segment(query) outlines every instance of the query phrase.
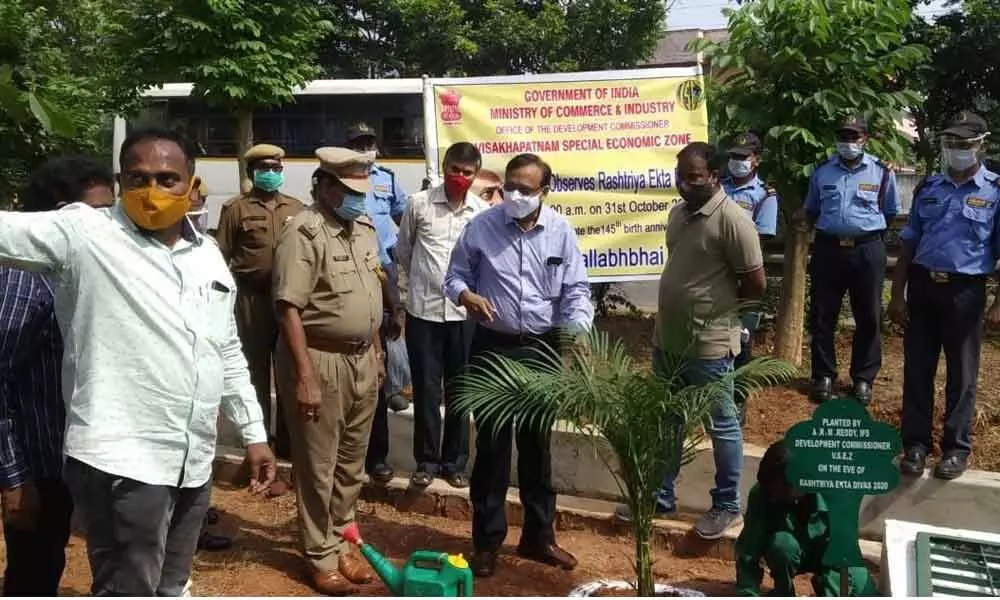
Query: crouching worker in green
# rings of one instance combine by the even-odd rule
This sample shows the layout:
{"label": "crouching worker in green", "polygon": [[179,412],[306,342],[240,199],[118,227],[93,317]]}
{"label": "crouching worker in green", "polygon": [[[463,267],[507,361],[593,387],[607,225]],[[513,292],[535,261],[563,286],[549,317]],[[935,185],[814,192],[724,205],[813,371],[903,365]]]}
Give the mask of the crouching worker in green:
{"label": "crouching worker in green", "polygon": [[[759,596],[763,575],[762,562],[766,565],[774,582],[774,588],[770,595],[785,597],[795,596],[794,578],[800,574],[811,573],[815,596],[840,596],[840,571],[823,566],[822,558],[829,542],[830,518],[827,506],[820,494],[812,493],[805,494],[788,484],[785,474],[790,455],[783,442],[779,441],[771,445],[764,454],[759,467],[756,484],[750,491],[743,530],[736,543],[737,591],[742,596]],[[849,571],[850,595],[868,597],[880,595],[866,567],[851,567]]]}

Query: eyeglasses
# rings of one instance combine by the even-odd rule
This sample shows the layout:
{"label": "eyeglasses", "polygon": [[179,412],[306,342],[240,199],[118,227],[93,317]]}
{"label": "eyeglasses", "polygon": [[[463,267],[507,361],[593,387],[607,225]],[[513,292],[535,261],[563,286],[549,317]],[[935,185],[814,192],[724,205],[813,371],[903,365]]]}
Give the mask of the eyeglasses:
{"label": "eyeglasses", "polygon": [[255,171],[268,172],[283,173],[283,165],[261,165],[255,167]]}

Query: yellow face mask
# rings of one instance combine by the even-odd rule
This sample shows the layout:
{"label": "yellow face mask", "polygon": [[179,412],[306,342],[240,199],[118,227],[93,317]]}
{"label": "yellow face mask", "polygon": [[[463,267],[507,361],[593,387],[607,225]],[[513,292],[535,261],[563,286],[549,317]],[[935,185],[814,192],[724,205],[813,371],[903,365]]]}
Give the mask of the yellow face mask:
{"label": "yellow face mask", "polygon": [[152,185],[133,189],[123,193],[122,198],[122,203],[124,211],[137,226],[147,231],[159,231],[174,225],[184,218],[191,206],[190,193],[191,188],[198,185],[198,179],[193,177],[188,188],[183,194],[172,194]]}

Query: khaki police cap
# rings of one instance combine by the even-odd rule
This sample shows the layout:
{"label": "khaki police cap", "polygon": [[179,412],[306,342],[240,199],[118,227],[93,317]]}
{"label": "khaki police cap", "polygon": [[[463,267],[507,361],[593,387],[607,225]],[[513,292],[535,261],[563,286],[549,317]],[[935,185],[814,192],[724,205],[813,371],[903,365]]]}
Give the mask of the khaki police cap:
{"label": "khaki police cap", "polygon": [[249,163],[257,160],[270,159],[282,159],[285,154],[284,150],[277,146],[270,144],[259,144],[250,148],[246,153],[244,158]]}
{"label": "khaki police cap", "polygon": [[371,183],[369,178],[372,161],[369,156],[346,148],[338,147],[323,147],[316,150],[315,154],[320,163],[319,169],[333,175],[350,189],[366,195],[371,189]]}

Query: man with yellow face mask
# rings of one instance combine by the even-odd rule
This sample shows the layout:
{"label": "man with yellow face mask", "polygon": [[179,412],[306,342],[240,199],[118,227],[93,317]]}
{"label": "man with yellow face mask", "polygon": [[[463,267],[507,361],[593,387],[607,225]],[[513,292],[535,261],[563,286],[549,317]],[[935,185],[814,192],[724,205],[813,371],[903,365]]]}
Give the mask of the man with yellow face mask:
{"label": "man with yellow face mask", "polygon": [[253,492],[263,493],[275,478],[275,460],[268,446],[261,412],[237,335],[234,316],[235,284],[214,242],[197,232],[186,216],[199,183],[193,173],[195,160],[177,134],[159,129],[134,130],[123,143],[120,151],[122,199],[112,207],[96,209],[77,203],[56,211],[31,214],[0,212],[0,264],[45,274],[54,289],[57,320],[64,340],[63,379],[67,411],[64,478],[85,531],[93,579],[91,595],[178,596],[188,580],[200,530],[208,507],[219,407],[244,438]]}

